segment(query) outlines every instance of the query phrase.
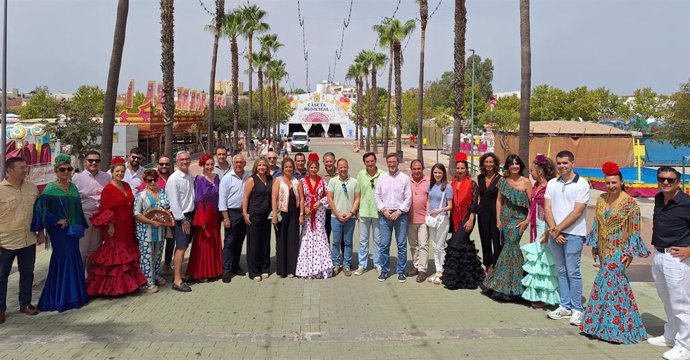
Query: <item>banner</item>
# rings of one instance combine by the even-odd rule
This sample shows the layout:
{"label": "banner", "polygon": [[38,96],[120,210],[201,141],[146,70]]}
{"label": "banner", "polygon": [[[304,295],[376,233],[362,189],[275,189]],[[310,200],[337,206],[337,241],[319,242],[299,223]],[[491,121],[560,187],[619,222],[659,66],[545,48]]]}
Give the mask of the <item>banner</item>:
{"label": "banner", "polygon": [[125,100],[126,106],[127,108],[131,108],[133,107],[134,87],[134,79],[130,79],[128,86],[128,87]]}
{"label": "banner", "polygon": [[156,108],[160,110],[162,109],[164,101],[164,84],[162,83],[158,83],[157,86],[157,98],[155,102]]}
{"label": "banner", "polygon": [[191,89],[185,88],[184,91],[184,97],[185,101],[184,110],[189,111],[191,107],[191,99],[190,97],[191,93]]}
{"label": "banner", "polygon": [[153,98],[155,82],[151,80],[149,80],[147,86],[147,90],[145,98],[145,102],[147,101],[151,103],[153,102]]}
{"label": "banner", "polygon": [[197,101],[197,91],[195,90],[191,90],[190,93],[190,110],[192,111],[196,111]]}
{"label": "banner", "polygon": [[202,109],[204,109],[208,107],[207,99],[207,95],[204,91],[201,96]]}
{"label": "banner", "polygon": [[177,100],[176,109],[180,109],[180,111],[183,107],[184,101],[183,97],[184,89],[183,87],[177,87]]}
{"label": "banner", "polygon": [[196,94],[196,111],[202,111],[203,108],[202,103],[202,92],[200,91],[199,90]]}

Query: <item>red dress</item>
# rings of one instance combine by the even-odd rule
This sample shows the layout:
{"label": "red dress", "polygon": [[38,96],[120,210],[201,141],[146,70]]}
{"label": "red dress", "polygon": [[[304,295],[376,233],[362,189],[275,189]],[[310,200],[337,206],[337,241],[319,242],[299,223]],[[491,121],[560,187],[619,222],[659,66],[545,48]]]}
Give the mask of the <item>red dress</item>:
{"label": "red dress", "polygon": [[187,276],[194,280],[217,278],[223,274],[222,263],[222,247],[220,230],[221,222],[221,217],[218,207],[218,192],[220,181],[218,176],[215,177],[214,183],[210,183],[202,174],[195,177],[195,212],[192,224],[194,227],[194,232],[191,250],[187,268]]}
{"label": "red dress", "polygon": [[[108,183],[103,189],[101,196],[100,211],[111,210],[114,214],[112,221],[105,225],[103,231],[103,241],[100,247],[89,257],[90,265],[90,273],[86,281],[88,296],[114,296],[126,294],[133,292],[146,283],[146,278],[142,272],[139,265],[140,252],[134,240],[134,228],[133,207],[134,197],[130,187],[127,183],[123,183],[126,194],[117,187]],[[115,230],[113,236],[108,236],[108,224],[113,222]]]}

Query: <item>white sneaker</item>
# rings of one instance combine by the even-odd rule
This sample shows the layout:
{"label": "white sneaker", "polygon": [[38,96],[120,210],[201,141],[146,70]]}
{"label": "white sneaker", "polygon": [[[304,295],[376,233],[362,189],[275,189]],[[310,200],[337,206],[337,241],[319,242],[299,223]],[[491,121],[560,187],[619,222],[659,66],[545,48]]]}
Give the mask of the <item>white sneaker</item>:
{"label": "white sneaker", "polygon": [[572,313],[570,319],[570,324],[576,326],[580,326],[582,321],[583,316],[583,312],[581,311],[576,310],[572,310]]}
{"label": "white sneaker", "polygon": [[557,320],[570,318],[572,314],[571,310],[569,310],[561,306],[560,306],[555,310],[547,313],[547,317],[553,320]]}
{"label": "white sneaker", "polygon": [[690,350],[687,349],[681,345],[676,344],[672,349],[671,349],[665,352],[662,356],[664,359],[671,360],[690,360]]}
{"label": "white sneaker", "polygon": [[656,346],[665,347],[672,347],[675,345],[675,341],[665,338],[665,336],[661,335],[662,336],[652,337],[647,339],[647,342],[652,345]]}
{"label": "white sneaker", "polygon": [[352,273],[356,276],[360,276],[362,275],[367,271],[361,267],[359,268]]}

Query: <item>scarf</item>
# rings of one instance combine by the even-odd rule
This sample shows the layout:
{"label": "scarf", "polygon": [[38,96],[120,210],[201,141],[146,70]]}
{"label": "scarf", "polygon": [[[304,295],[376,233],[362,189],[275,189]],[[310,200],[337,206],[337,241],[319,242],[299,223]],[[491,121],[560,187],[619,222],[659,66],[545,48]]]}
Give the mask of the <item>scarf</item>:
{"label": "scarf", "polygon": [[316,229],[316,213],[314,210],[314,206],[318,200],[317,199],[317,193],[320,185],[322,181],[322,177],[317,177],[316,181],[312,184],[311,177],[305,177],[310,197],[309,205],[310,209],[311,227],[314,232]]}
{"label": "scarf", "polygon": [[530,242],[536,241],[537,232],[537,228],[536,223],[539,216],[537,213],[537,205],[543,208],[544,204],[544,198],[546,186],[544,186],[536,192],[535,190],[539,183],[535,183],[531,196],[530,207],[530,217],[529,221],[530,225]]}
{"label": "scarf", "polygon": [[457,232],[460,227],[460,224],[465,218],[469,212],[469,208],[472,201],[472,181],[469,177],[459,181],[456,179],[452,181],[451,185],[454,193],[453,198],[453,205],[452,216],[454,228],[454,232]]}

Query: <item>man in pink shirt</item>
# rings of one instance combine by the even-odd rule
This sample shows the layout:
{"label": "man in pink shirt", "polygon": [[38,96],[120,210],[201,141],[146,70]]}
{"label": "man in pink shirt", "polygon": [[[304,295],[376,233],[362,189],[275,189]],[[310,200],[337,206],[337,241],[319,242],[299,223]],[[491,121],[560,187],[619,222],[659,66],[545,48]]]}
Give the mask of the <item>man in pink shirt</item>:
{"label": "man in pink shirt", "polygon": [[100,171],[101,156],[99,152],[95,151],[87,152],[83,161],[84,166],[84,170],[73,176],[72,181],[77,188],[81,198],[82,208],[89,227],[85,229],[85,234],[79,241],[79,245],[82,258],[87,274],[89,271],[89,265],[88,258],[100,245],[102,240],[100,227],[91,226],[91,217],[98,212],[100,203],[100,195],[103,189],[111,180],[111,175],[106,172]]}
{"label": "man in pink shirt", "polygon": [[408,276],[416,276],[416,282],[421,283],[426,279],[426,275],[428,259],[428,231],[425,223],[425,219],[427,212],[427,203],[430,178],[424,175],[422,163],[420,160],[416,159],[411,162],[410,168],[411,172],[410,182],[412,193],[412,203],[409,217],[408,234],[408,238],[413,266],[412,270],[408,274]]}

